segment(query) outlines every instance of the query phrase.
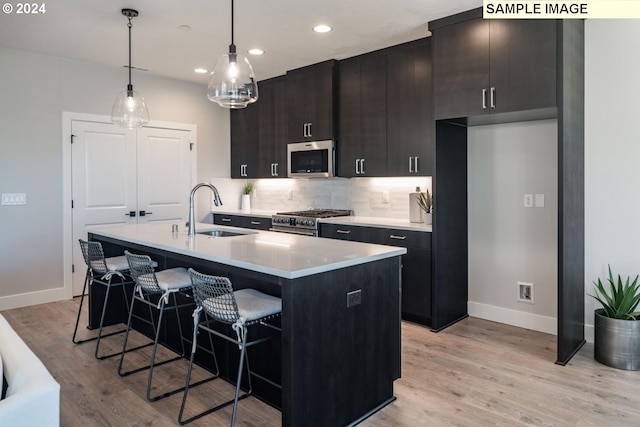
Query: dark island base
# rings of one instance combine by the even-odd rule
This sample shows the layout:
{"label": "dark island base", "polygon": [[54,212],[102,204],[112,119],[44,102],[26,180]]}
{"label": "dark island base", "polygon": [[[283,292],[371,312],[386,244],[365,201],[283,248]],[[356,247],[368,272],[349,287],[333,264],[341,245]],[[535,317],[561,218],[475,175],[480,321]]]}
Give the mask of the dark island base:
{"label": "dark island base", "polygon": [[[294,279],[287,279],[131,243],[90,233],[89,238],[101,242],[107,256],[123,255],[124,249],[150,255],[159,265],[158,269],[177,267],[191,267],[204,273],[229,277],[235,289],[253,288],[282,298],[281,339],[274,339],[249,350],[251,369],[269,380],[252,379],[255,396],[281,410],[283,426],[342,426],[356,424],[394,400],[393,381],[400,376],[400,256]],[[216,339],[216,353],[223,377],[232,383],[237,370],[238,347]],[[163,323],[162,343],[177,350],[180,340],[174,315],[170,314]],[[96,285],[90,289],[91,314],[89,327],[96,327],[104,296],[103,287]],[[111,323],[126,322],[124,302],[121,296],[111,299],[108,318]],[[193,326],[190,310],[181,310],[180,314],[186,346],[191,338]],[[211,357],[200,351],[198,361],[204,367],[212,366]],[[151,337],[151,331],[141,324],[134,324],[134,328]],[[281,383],[281,390],[269,382]],[[359,290],[359,295],[346,295]]]}

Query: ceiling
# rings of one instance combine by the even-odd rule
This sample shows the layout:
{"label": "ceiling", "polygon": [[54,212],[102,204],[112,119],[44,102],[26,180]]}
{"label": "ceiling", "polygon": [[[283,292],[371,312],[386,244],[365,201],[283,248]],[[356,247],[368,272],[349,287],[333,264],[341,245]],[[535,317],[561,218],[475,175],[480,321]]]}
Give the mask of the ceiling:
{"label": "ceiling", "polygon": [[[0,13],[0,46],[116,67],[127,65],[127,18],[121,14],[121,8],[133,8],[139,11],[139,16],[133,19],[132,46],[133,66],[147,69],[150,74],[206,84],[208,76],[194,73],[194,68],[201,67],[212,70],[218,57],[228,51],[231,29],[230,18],[231,0],[54,0],[37,4],[45,4],[46,13],[24,15]],[[483,0],[235,0],[235,42],[239,53],[245,54],[249,48],[258,47],[266,52],[260,57],[248,55],[258,80],[283,74],[288,70],[333,58],[339,60],[363,53],[428,36],[427,21],[481,6]],[[321,22],[333,26],[333,32],[317,35],[310,29]]]}

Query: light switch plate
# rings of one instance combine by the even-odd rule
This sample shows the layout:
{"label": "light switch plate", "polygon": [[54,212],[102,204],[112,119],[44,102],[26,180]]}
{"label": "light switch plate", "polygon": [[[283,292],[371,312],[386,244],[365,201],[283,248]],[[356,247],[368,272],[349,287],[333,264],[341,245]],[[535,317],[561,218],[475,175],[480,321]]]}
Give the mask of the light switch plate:
{"label": "light switch plate", "polygon": [[7,206],[12,205],[27,205],[27,199],[25,193],[2,193],[2,204]]}
{"label": "light switch plate", "polygon": [[545,205],[545,199],[544,194],[535,194],[535,207],[544,207]]}

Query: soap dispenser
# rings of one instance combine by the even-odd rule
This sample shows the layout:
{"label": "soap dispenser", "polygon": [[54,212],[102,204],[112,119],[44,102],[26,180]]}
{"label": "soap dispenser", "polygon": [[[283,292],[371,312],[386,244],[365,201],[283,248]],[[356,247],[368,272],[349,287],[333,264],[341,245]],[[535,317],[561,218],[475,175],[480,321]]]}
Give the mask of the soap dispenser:
{"label": "soap dispenser", "polygon": [[409,194],[409,219],[411,223],[424,223],[424,218],[423,211],[420,207],[418,203],[418,199],[421,192],[420,187],[416,187],[415,192]]}

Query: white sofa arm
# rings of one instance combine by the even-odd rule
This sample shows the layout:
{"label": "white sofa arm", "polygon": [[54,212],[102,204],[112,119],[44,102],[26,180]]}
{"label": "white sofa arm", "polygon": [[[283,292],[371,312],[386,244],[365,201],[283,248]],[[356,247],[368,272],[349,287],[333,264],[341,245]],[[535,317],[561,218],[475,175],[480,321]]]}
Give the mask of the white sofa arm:
{"label": "white sofa arm", "polygon": [[0,401],[0,418],[2,426],[13,427],[31,426],[50,427],[60,427],[60,386],[50,374],[42,363],[11,327],[4,317],[0,313],[0,354],[2,358],[4,374],[8,383],[7,396]]}

